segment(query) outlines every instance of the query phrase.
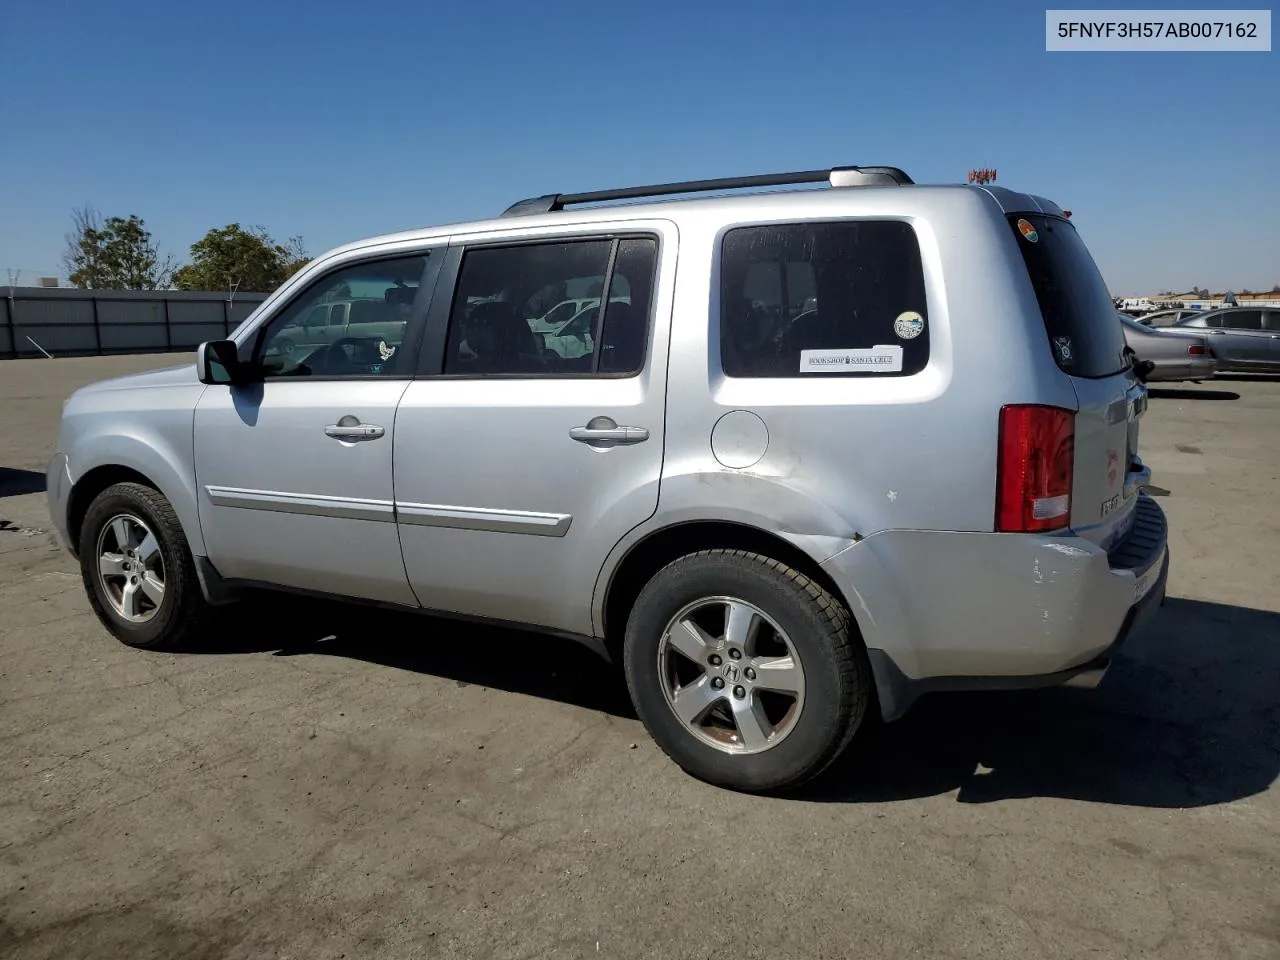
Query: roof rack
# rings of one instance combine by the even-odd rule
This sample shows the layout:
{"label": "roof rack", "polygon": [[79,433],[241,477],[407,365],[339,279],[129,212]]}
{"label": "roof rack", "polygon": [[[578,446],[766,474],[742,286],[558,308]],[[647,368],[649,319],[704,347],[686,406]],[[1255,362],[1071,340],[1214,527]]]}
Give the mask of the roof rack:
{"label": "roof rack", "polygon": [[573,194],[550,194],[521,200],[504,210],[503,217],[559,211],[570,205],[692,193],[799,184],[827,182],[833,187],[884,185],[908,185],[914,182],[903,170],[891,166],[843,166],[829,169],[668,183]]}

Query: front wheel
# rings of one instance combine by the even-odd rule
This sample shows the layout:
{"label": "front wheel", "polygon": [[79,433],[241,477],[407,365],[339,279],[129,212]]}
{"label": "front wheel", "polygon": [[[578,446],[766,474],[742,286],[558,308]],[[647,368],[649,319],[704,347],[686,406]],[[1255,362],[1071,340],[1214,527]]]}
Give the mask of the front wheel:
{"label": "front wheel", "polygon": [[83,582],[93,609],[107,629],[125,644],[150,649],[177,648],[194,638],[210,610],[200,588],[192,556],[172,505],[158,491],[141,484],[129,482],[113,485],[97,496],[88,508],[80,534],[79,553]]}
{"label": "front wheel", "polygon": [[628,619],[623,654],[628,684],[638,715],[661,748],[688,773],[717,785],[747,791],[771,791],[795,787],[821,772],[844,750],[863,720],[870,700],[870,668],[845,607],[822,586],[775,559],[744,551],[710,550],[682,557],[665,567],[644,587]]}

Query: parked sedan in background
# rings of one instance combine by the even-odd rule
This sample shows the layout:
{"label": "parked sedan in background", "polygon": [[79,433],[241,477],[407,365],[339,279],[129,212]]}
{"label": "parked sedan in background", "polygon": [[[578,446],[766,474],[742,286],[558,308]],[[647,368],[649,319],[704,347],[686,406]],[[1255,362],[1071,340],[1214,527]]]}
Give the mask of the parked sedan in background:
{"label": "parked sedan in background", "polygon": [[1119,316],[1127,343],[1141,361],[1149,361],[1154,367],[1142,377],[1147,382],[1211,379],[1215,373],[1216,361],[1204,335],[1171,334],[1165,330],[1148,327],[1121,312]]}
{"label": "parked sedan in background", "polygon": [[1216,310],[1182,320],[1163,332],[1206,337],[1218,362],[1218,371],[1249,372],[1280,371],[1280,308],[1231,307]]}

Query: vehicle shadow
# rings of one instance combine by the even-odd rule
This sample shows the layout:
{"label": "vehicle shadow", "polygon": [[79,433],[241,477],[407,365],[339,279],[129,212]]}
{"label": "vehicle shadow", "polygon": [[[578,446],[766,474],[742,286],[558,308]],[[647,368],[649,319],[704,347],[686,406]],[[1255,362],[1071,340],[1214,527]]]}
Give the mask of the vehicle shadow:
{"label": "vehicle shadow", "polygon": [[1148,389],[1148,396],[1155,399],[1183,399],[1229,401],[1240,399],[1240,394],[1232,391],[1227,391],[1207,389],[1186,389],[1157,387],[1153,386]]}
{"label": "vehicle shadow", "polygon": [[46,478],[45,473],[23,469],[4,467],[0,467],[0,498],[45,492],[46,488]]}
{"label": "vehicle shadow", "polygon": [[1255,795],[1268,789],[1280,773],[1280,613],[1171,597],[1146,632],[1124,648],[1098,690],[1056,689],[1036,692],[973,695],[951,694],[924,697],[904,719],[878,728],[805,792],[807,799],[832,802],[879,802],[956,792],[957,802],[976,803],[1040,796],[1159,808],[1207,806]]}
{"label": "vehicle shadow", "polygon": [[[1280,774],[1280,613],[1171,597],[1157,615],[1149,632],[1128,643],[1098,690],[1054,689],[1021,693],[941,694],[923,697],[903,719],[891,724],[872,724],[828,772],[793,796],[800,801],[857,803],[884,802],[956,793],[958,802],[975,803],[1039,796],[1161,808],[1207,806],[1263,793]],[[337,656],[579,706],[634,720],[622,673],[576,642],[533,633],[317,600],[268,595],[246,601],[257,608],[236,619],[237,629],[191,652],[236,654],[268,651],[278,656]],[[263,624],[246,631],[241,622]]]}
{"label": "vehicle shadow", "polygon": [[[633,720],[635,716],[621,672],[579,642],[565,638],[500,627],[319,599],[264,593],[250,596],[236,611],[234,631],[210,630],[211,637],[188,651],[192,653],[272,653],[279,657],[312,656],[343,657],[452,680],[459,685],[473,685],[559,701]],[[259,624],[245,630],[243,623]]]}

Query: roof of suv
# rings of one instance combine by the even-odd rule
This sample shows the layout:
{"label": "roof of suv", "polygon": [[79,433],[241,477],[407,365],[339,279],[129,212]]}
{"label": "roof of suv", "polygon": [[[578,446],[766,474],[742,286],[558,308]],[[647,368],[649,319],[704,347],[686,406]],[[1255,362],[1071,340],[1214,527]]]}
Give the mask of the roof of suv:
{"label": "roof of suv", "polygon": [[[323,257],[376,245],[437,238],[457,233],[495,232],[520,228],[589,223],[601,220],[667,218],[676,213],[703,213],[734,208],[740,210],[773,207],[802,198],[805,204],[843,203],[853,193],[883,195],[900,190],[925,191],[959,191],[983,193],[991,197],[1004,213],[1037,212],[1053,216],[1069,216],[1056,204],[1044,198],[999,187],[958,183],[918,185],[895,167],[837,167],[827,171],[813,171],[655,185],[579,194],[550,194],[516,202],[499,217],[475,221],[464,221],[362,239],[328,251]],[[691,194],[824,182],[830,189],[769,189],[751,193],[698,197]],[[574,205],[576,209],[564,210],[564,205]],[[577,209],[579,203],[594,204]]]}

